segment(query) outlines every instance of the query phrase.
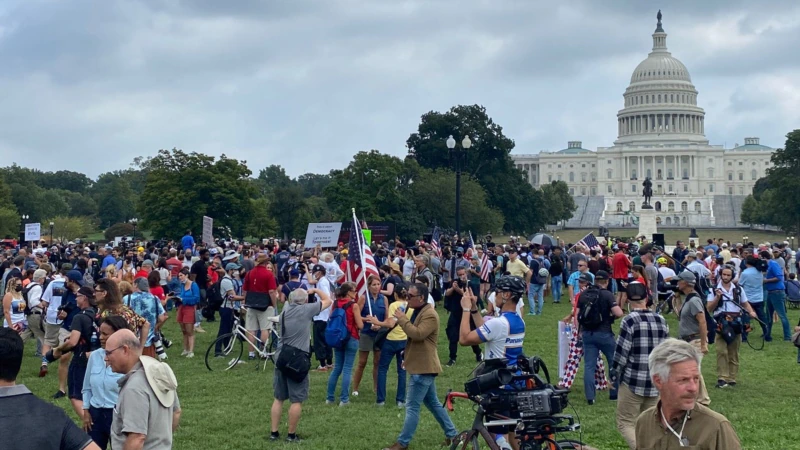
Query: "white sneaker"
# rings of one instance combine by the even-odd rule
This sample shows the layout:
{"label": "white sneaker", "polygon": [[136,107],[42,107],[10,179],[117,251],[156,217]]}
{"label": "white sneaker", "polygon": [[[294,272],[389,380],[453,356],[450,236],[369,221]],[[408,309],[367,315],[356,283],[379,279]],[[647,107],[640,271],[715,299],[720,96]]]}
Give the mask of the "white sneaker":
{"label": "white sneaker", "polygon": [[400,408],[405,408],[405,402],[397,402],[397,407]]}
{"label": "white sneaker", "polygon": [[189,352],[187,350],[183,350],[181,354],[181,356],[186,356]]}
{"label": "white sneaker", "polygon": [[194,353],[193,352],[189,352],[186,354],[186,358],[192,358],[194,357]]}
{"label": "white sneaker", "polygon": [[359,392],[357,391],[353,391],[351,395],[355,397],[358,397],[359,396]]}
{"label": "white sneaker", "polygon": [[162,355],[158,355],[158,359],[162,361],[164,361],[168,359],[168,355],[164,354],[160,354]]}

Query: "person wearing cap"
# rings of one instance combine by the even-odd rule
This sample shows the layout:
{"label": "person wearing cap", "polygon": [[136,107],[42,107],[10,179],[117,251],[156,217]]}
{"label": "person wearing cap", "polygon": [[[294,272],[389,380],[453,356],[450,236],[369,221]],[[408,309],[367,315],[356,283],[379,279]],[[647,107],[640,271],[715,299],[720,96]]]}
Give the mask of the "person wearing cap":
{"label": "person wearing cap", "polygon": [[[332,347],[328,345],[325,339],[325,333],[327,326],[327,322],[330,316],[331,308],[324,308],[317,314],[312,317],[313,325],[313,348],[315,355],[319,362],[318,371],[325,371],[333,369],[333,351]],[[329,298],[334,298],[334,288],[325,276],[326,274],[326,269],[320,265],[311,266],[306,264],[306,274],[309,278],[309,282],[313,283],[313,287],[322,292],[326,293]],[[322,296],[316,294],[317,301],[322,301]]]}
{"label": "person wearing cap", "polygon": [[290,294],[295,290],[302,287],[303,285],[300,280],[300,273],[298,269],[291,269],[288,276],[289,280],[280,287],[280,300],[283,305],[288,299]]}
{"label": "person wearing cap", "polygon": [[106,361],[115,373],[125,374],[119,382],[120,389],[118,402],[114,410],[111,429],[111,449],[171,449],[173,442],[173,432],[179,425],[181,409],[177,393],[177,379],[169,366],[153,358],[141,355],[141,343],[130,330],[123,329],[114,333],[106,342]]}
{"label": "person wearing cap", "polygon": [[[241,302],[244,298],[237,289],[237,284],[234,278],[234,274],[242,267],[234,262],[228,262],[225,267],[222,278],[220,282],[220,291],[222,295],[223,302],[220,308],[220,324],[217,338],[233,331],[234,311],[239,309]],[[215,348],[215,357],[223,357],[222,351],[223,341],[217,340]]]}
{"label": "person wearing cap", "polygon": [[610,371],[612,380],[618,387],[618,400],[616,414],[616,422],[618,430],[632,450],[637,449],[635,438],[635,422],[642,412],[658,403],[658,391],[653,384],[647,363],[649,355],[657,345],[669,337],[669,327],[665,318],[647,308],[647,295],[639,295],[642,289],[634,289],[638,282],[627,284],[632,291],[627,295],[631,311],[621,322]]}
{"label": "person wearing cap", "polygon": [[45,337],[43,325],[43,319],[45,312],[44,306],[41,300],[43,292],[43,287],[46,281],[47,275],[47,271],[42,269],[36,269],[33,274],[32,280],[25,288],[24,292],[27,297],[27,304],[30,314],[27,316],[28,328],[39,343],[43,346]]}
{"label": "person wearing cap", "polygon": [[[708,354],[708,328],[705,316],[706,303],[696,290],[696,278],[692,272],[683,270],[678,276],[677,292],[674,298],[674,306],[679,319],[679,338],[691,344],[703,355]],[[710,404],[710,398],[707,391],[702,374],[700,374],[698,397],[698,402],[706,406]]]}
{"label": "person wearing cap", "polygon": [[[72,266],[68,263],[62,264],[62,273],[65,268],[70,268],[64,273],[65,277],[61,289],[50,291],[51,294],[55,293],[60,294],[60,305],[56,309],[56,316],[61,322],[58,332],[56,347],[69,338],[73,318],[81,311],[77,306],[77,292],[83,284],[83,276],[79,271],[70,269]],[[72,353],[67,353],[60,358],[59,370],[58,373],[60,390],[53,396],[55,399],[63,397],[67,395],[67,391],[61,388],[67,387],[68,372],[70,361],[72,357]],[[47,296],[47,290],[43,296]],[[53,362],[53,360],[49,360],[46,362]]]}
{"label": "person wearing cap", "polygon": [[147,279],[140,277],[135,279],[133,284],[134,292],[123,298],[124,304],[130,308],[138,315],[145,318],[150,324],[146,341],[145,341],[142,353],[148,356],[156,357],[156,351],[154,342],[156,339],[156,334],[168,317],[164,308],[159,299],[150,293],[149,283]]}
{"label": "person wearing cap", "polygon": [[82,389],[88,360],[88,353],[99,347],[99,338],[96,333],[94,319],[96,312],[96,301],[93,288],[86,286],[81,286],[75,294],[77,311],[70,322],[70,328],[68,336],[60,345],[49,352],[44,356],[51,362],[70,352],[73,354],[68,369],[68,396],[78,417],[83,417]]}

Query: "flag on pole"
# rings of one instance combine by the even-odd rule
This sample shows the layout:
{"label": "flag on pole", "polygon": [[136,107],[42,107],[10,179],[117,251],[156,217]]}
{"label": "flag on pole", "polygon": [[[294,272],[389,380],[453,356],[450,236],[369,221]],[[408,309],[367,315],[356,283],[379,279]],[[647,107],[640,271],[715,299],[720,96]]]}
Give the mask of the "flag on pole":
{"label": "flag on pole", "polygon": [[482,282],[489,283],[489,267],[490,263],[488,255],[485,248],[483,248],[483,254],[481,260],[480,278]]}
{"label": "flag on pole", "polygon": [[[371,275],[379,276],[373,255],[361,232],[360,222],[358,221],[353,208],[353,221],[350,234],[350,241],[348,245],[348,261],[353,267],[350,272],[352,277],[350,280],[356,282],[359,296],[366,296],[367,290],[367,278]],[[367,306],[371,308],[371,303]]]}
{"label": "flag on pole", "polygon": [[576,245],[580,244],[590,249],[600,251],[602,247],[594,236],[592,231],[582,239]]}
{"label": "flag on pole", "polygon": [[440,232],[438,227],[434,227],[434,228],[431,239],[431,246],[436,255],[440,258],[441,258],[441,250],[439,244],[440,237]]}

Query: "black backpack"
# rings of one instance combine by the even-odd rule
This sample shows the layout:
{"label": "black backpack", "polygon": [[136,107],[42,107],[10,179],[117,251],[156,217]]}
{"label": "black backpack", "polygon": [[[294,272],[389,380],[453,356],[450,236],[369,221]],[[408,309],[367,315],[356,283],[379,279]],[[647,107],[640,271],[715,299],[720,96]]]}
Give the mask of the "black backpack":
{"label": "black backpack", "polygon": [[603,322],[603,314],[601,302],[601,292],[599,288],[595,286],[591,286],[580,293],[579,302],[581,306],[577,320],[582,330],[596,330]]}
{"label": "black backpack", "polygon": [[219,310],[224,302],[223,294],[221,291],[221,283],[222,279],[221,279],[210,286],[207,290],[207,298],[208,306],[211,311],[215,311]]}

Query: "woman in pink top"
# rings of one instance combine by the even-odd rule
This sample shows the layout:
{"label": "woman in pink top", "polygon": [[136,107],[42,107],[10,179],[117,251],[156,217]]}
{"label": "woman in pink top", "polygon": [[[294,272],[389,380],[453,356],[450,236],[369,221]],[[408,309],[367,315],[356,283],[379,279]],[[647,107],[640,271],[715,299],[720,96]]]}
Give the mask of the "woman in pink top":
{"label": "woman in pink top", "polygon": [[347,282],[340,286],[336,293],[337,301],[332,305],[331,309],[344,308],[347,327],[350,332],[350,339],[339,348],[334,347],[334,368],[329,377],[327,389],[326,404],[333,404],[336,386],[340,375],[342,375],[342,383],[339,406],[349,405],[349,392],[353,367],[359,347],[359,332],[364,326],[357,300],[358,294],[356,284],[352,282]]}

